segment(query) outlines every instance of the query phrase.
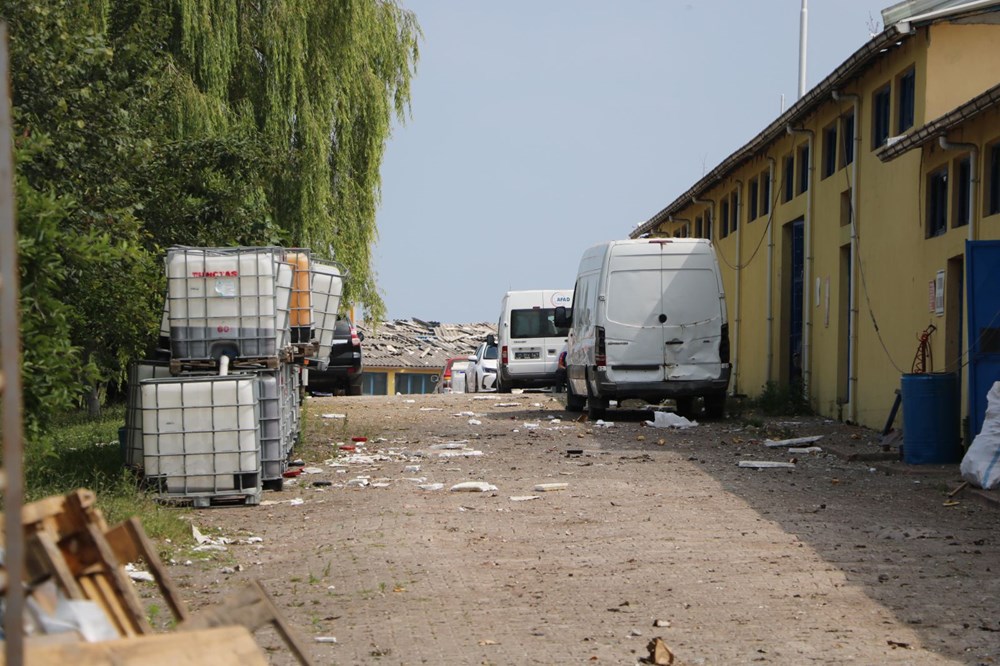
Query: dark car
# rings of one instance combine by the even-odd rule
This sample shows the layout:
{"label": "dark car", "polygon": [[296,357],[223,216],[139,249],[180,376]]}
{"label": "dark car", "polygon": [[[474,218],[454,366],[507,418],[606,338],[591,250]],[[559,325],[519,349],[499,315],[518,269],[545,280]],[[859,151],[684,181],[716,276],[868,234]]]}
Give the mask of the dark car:
{"label": "dark car", "polygon": [[349,395],[362,395],[363,356],[361,343],[364,336],[360,335],[347,317],[337,317],[329,363],[325,370],[310,368],[308,375],[308,389],[310,393],[325,393]]}

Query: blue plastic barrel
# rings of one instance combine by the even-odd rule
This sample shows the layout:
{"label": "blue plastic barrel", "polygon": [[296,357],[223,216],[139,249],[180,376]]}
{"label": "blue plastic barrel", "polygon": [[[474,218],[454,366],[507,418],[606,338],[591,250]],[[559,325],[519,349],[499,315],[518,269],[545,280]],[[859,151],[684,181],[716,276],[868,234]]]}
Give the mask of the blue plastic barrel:
{"label": "blue plastic barrel", "polygon": [[960,393],[957,373],[924,373],[920,374],[906,374],[902,376],[901,389],[903,412],[903,461],[909,464],[950,464],[959,463],[963,456],[960,437]]}

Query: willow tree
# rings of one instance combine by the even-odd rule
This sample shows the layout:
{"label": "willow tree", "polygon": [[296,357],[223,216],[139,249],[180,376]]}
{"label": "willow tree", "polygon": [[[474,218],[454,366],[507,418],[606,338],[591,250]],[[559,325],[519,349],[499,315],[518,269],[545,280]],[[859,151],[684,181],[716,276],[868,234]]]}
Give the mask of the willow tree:
{"label": "willow tree", "polygon": [[352,276],[345,286],[345,302],[363,306],[370,318],[378,320],[385,314],[371,262],[373,244],[377,241],[376,213],[380,197],[380,165],[394,120],[402,120],[409,105],[411,76],[417,63],[419,28],[413,15],[390,0],[265,0],[237,2],[230,0],[174,0],[175,23],[169,47],[180,72],[190,74],[190,86],[180,80],[172,121],[177,138],[252,124],[264,146],[267,196],[275,221],[291,244],[304,246],[344,264]]}

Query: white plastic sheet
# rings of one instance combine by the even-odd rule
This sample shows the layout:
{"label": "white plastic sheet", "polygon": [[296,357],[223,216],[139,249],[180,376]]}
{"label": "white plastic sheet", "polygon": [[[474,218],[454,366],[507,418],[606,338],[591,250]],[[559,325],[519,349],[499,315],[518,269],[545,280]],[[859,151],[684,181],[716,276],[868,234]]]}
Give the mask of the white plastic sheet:
{"label": "white plastic sheet", "polygon": [[672,412],[666,412],[659,411],[655,412],[653,421],[644,421],[647,426],[659,428],[671,428],[684,429],[694,427],[698,425],[697,421],[692,421],[684,417]]}
{"label": "white plastic sheet", "polygon": [[1000,382],[995,382],[987,395],[987,407],[981,432],[976,436],[963,458],[960,467],[962,478],[975,486],[989,490],[1000,487]]}

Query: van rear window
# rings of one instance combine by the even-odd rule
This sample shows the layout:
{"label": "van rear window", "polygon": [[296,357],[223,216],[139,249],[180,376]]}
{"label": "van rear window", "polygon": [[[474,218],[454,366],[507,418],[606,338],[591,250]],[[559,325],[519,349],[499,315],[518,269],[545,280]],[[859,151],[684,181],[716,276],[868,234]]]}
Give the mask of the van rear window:
{"label": "van rear window", "polygon": [[701,269],[685,270],[648,270],[614,271],[610,274],[607,313],[608,319],[619,323],[638,326],[659,326],[659,314],[667,315],[667,325],[688,325],[713,319],[721,316],[718,285],[714,271]]}
{"label": "van rear window", "polygon": [[548,308],[546,309],[524,309],[511,311],[511,338],[567,337],[569,329],[557,327],[554,323],[554,309]]}

